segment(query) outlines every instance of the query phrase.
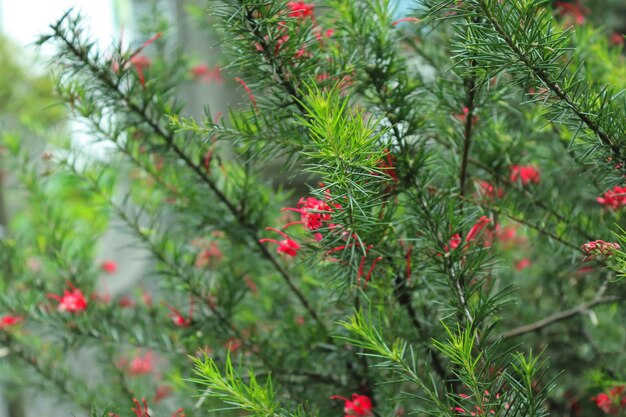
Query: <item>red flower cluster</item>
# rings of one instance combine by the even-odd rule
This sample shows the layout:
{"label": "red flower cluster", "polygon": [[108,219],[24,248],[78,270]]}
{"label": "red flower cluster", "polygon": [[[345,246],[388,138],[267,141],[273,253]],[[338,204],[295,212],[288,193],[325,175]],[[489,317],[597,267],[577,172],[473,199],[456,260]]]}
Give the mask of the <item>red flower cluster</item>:
{"label": "red flower cluster", "polygon": [[601,393],[591,399],[596,403],[596,404],[605,414],[616,415],[621,411],[626,410],[626,386],[622,385],[613,388],[607,393]]}
{"label": "red flower cluster", "polygon": [[68,281],[67,285],[71,288],[72,291],[64,290],[63,295],[61,296],[54,294],[48,294],[48,298],[56,299],[59,303],[58,308],[59,311],[64,312],[77,313],[86,310],[87,306],[87,302],[85,297],[81,290],[76,288],[70,283]]}
{"label": "red flower cluster", "polygon": [[597,240],[588,242],[582,245],[581,249],[584,253],[588,255],[582,260],[585,262],[599,255],[603,258],[607,258],[613,255],[615,250],[621,249],[619,244],[617,243],[606,242],[602,240]]}
{"label": "red flower cluster", "polygon": [[265,229],[267,230],[274,231],[280,234],[284,239],[280,240],[273,239],[267,238],[260,239],[259,242],[263,243],[268,242],[276,243],[278,245],[276,250],[278,254],[284,254],[293,257],[295,257],[301,248],[299,244],[292,239],[285,233],[275,228],[269,227]]}
{"label": "red flower cluster", "polygon": [[[300,214],[300,220],[287,223],[283,228],[284,229],[300,223],[307,231],[315,232],[313,235],[316,241],[320,242],[323,236],[318,230],[326,225],[331,229],[337,226],[330,223],[333,210],[332,206],[336,209],[341,209],[341,205],[317,199],[313,197],[301,198],[295,207],[287,207],[280,210],[283,211],[292,211]],[[299,244],[282,231],[268,226],[267,230],[278,232],[284,239],[279,241],[275,239],[267,239],[269,238],[260,239],[260,242],[270,242],[278,244],[277,253],[283,253],[292,257],[297,255],[297,253],[301,248]]]}
{"label": "red flower cluster", "polygon": [[344,409],[345,417],[363,417],[372,416],[372,404],[370,398],[365,395],[353,394],[351,400],[341,396],[331,396],[330,399],[338,399],[344,401]]}
{"label": "red flower cluster", "polygon": [[625,205],[626,205],[626,187],[615,186],[614,188],[604,193],[602,197],[597,197],[596,200],[601,205],[609,207],[615,210]]}
{"label": "red flower cluster", "polygon": [[520,180],[523,186],[525,186],[532,182],[532,183],[539,184],[540,182],[540,174],[539,170],[535,167],[531,166],[527,166],[513,165],[511,169],[510,181],[514,183]]}
{"label": "red flower cluster", "polygon": [[315,7],[316,6],[312,3],[307,4],[302,1],[291,1],[287,3],[290,10],[289,16],[297,18],[304,18],[309,17],[314,18],[313,12]]}
{"label": "red flower cluster", "polygon": [[[323,200],[319,200],[313,197],[309,197],[305,199],[303,197],[299,200],[295,208],[290,207],[284,208],[280,211],[293,211],[301,214],[301,220],[285,224],[284,229],[296,224],[302,224],[305,229],[311,231],[315,231],[323,227],[325,222],[331,227],[333,226],[329,223],[331,219],[331,214],[333,210],[329,204]],[[314,234],[315,239],[319,241],[323,238],[319,232]],[[342,206],[336,203],[331,203],[335,208],[340,209]]]}

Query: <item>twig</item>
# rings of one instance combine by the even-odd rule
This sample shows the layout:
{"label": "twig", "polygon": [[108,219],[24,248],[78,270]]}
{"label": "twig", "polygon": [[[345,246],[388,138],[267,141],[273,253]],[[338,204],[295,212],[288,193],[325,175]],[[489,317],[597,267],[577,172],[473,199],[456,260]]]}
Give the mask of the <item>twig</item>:
{"label": "twig", "polygon": [[570,309],[555,313],[545,318],[529,324],[518,327],[503,333],[495,338],[500,338],[509,339],[524,334],[536,331],[561,321],[566,320],[580,314],[582,314],[596,306],[600,305],[613,303],[622,299],[622,297],[616,296],[601,296]]}

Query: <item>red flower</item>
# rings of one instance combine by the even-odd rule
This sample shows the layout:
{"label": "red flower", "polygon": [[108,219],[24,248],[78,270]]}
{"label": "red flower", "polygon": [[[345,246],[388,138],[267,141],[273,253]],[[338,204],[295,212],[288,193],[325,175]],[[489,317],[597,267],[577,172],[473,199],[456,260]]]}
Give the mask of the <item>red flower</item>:
{"label": "red flower", "polygon": [[517,271],[521,271],[531,265],[531,263],[530,259],[526,258],[523,258],[523,259],[516,263],[516,269]]}
{"label": "red flower", "polygon": [[82,291],[76,288],[70,283],[68,281],[68,285],[72,291],[64,290],[62,297],[58,295],[54,294],[47,294],[48,298],[56,299],[59,303],[58,310],[62,312],[66,311],[72,313],[77,313],[86,310],[87,306],[87,302]]}
{"label": "red flower", "polygon": [[242,341],[240,339],[234,338],[229,338],[225,344],[224,347],[231,353],[235,352],[240,349],[242,345]]}
{"label": "red flower", "polygon": [[523,186],[525,186],[532,182],[532,183],[539,184],[540,180],[540,173],[538,169],[532,166],[522,166],[516,165],[511,167],[510,181],[515,183],[519,180],[521,180]]}
{"label": "red flower", "polygon": [[598,255],[605,259],[613,255],[615,250],[621,250],[620,245],[617,243],[606,242],[602,240],[597,240],[588,242],[582,245],[581,249],[584,253],[588,255],[582,261],[585,262],[593,258]]}
{"label": "red flower", "polygon": [[312,3],[308,4],[301,1],[291,1],[287,3],[290,10],[289,16],[291,17],[300,18],[313,17],[313,13],[315,5]]}
{"label": "red flower", "polygon": [[459,233],[458,235],[458,233],[454,235],[450,238],[449,245],[444,245],[444,252],[448,252],[457,248],[460,244],[462,240]]}
{"label": "red flower", "polygon": [[492,184],[486,181],[480,181],[478,184],[478,195],[492,200],[498,198],[502,198],[504,194],[504,190],[497,188]]}
{"label": "red flower", "polygon": [[153,352],[149,351],[143,356],[140,355],[134,358],[131,362],[129,366],[129,371],[131,375],[142,375],[151,373],[154,369],[153,358]]}
{"label": "red flower", "polygon": [[585,15],[589,13],[589,9],[588,9],[581,5],[579,0],[574,3],[570,3],[559,1],[555,3],[555,9],[558,15],[565,18],[568,18],[568,24],[569,22],[572,18],[577,25],[581,25],[585,23]]}
{"label": "red flower", "polygon": [[235,81],[236,81],[241,85],[248,95],[249,99],[253,105],[253,106],[257,111],[257,106],[256,99],[248,85],[241,78],[237,77],[235,77]]}
{"label": "red flower", "polygon": [[301,248],[299,244],[293,240],[285,233],[279,230],[274,228],[269,227],[265,229],[268,230],[275,231],[285,238],[279,241],[275,239],[265,238],[259,240],[260,243],[269,242],[275,243],[278,245],[277,249],[277,253],[281,254],[282,253],[292,257],[295,257]]}
{"label": "red flower", "polygon": [[179,327],[186,327],[190,326],[193,320],[192,319],[194,303],[193,302],[193,297],[190,297],[190,303],[187,317],[184,317],[177,309],[170,305],[167,305],[171,312],[166,316],[171,318],[174,324]]}
{"label": "red flower", "polygon": [[604,413],[612,415],[616,415],[622,410],[626,409],[626,397],[623,392],[626,390],[626,386],[622,385],[612,388],[608,393],[601,393],[591,399],[596,403],[596,404]]}
{"label": "red flower", "polygon": [[140,404],[138,400],[134,398],[133,397],[133,402],[135,406],[132,410],[136,415],[138,417],[150,417],[149,412],[149,410],[145,399],[142,398],[142,404]]}
{"label": "red flower", "polygon": [[101,263],[101,267],[102,271],[103,271],[110,274],[114,274],[117,270],[117,263],[111,260],[106,260]]}
{"label": "red flower", "polygon": [[608,191],[603,194],[603,197],[596,198],[597,202],[602,205],[609,207],[615,210],[622,206],[626,205],[626,187],[615,186],[613,189]]}
{"label": "red flower", "polygon": [[331,220],[331,215],[332,209],[327,203],[322,200],[319,200],[313,197],[309,197],[305,199],[301,197],[298,202],[296,208],[288,207],[281,209],[281,211],[293,211],[301,214],[301,221],[287,223],[283,228],[287,228],[295,224],[302,224],[306,230],[315,231],[323,226],[323,222],[327,222]]}
{"label": "red flower", "polygon": [[224,80],[221,74],[221,69],[218,67],[211,68],[206,64],[199,64],[194,66],[190,69],[190,73],[192,77],[203,82],[208,83],[214,80],[216,84],[223,84]]}
{"label": "red flower", "polygon": [[[464,107],[462,113],[455,116],[457,119],[463,123],[465,123],[469,114],[469,109],[468,107]],[[478,121],[478,115],[474,114],[471,121],[472,125],[475,125]]]}
{"label": "red flower", "polygon": [[145,55],[139,54],[131,57],[130,59],[130,63],[133,64],[138,75],[140,83],[145,88],[145,79],[143,71],[144,68],[149,68],[152,63],[150,59]]}
{"label": "red flower", "polygon": [[605,393],[601,393],[596,396],[591,398],[601,410],[606,413],[616,414],[616,412],[612,412],[613,408],[612,402],[610,397],[606,394]]}
{"label": "red flower", "polygon": [[420,22],[420,19],[413,17],[405,17],[392,22],[392,26],[396,26],[401,23],[404,22],[408,22],[408,21],[417,23]]}
{"label": "red flower", "polygon": [[[472,227],[468,233],[465,239],[466,245],[463,247],[467,248],[472,241],[479,237],[480,234],[486,225],[492,221],[488,217],[482,216]],[[450,238],[449,244],[443,246],[444,252],[448,252],[457,248],[461,245],[462,241],[460,234],[457,233]],[[492,236],[490,239],[486,239],[485,243],[485,247],[490,247],[493,239]]]}
{"label": "red flower", "polygon": [[222,252],[216,242],[211,242],[208,246],[197,254],[195,262],[195,266],[198,268],[211,267],[215,266],[217,263],[221,262],[224,256]]}
{"label": "red flower", "polygon": [[364,417],[372,415],[372,407],[371,400],[366,395],[352,394],[352,400],[339,396],[331,396],[330,399],[339,399],[344,401],[344,409],[345,417]]}
{"label": "red flower", "polygon": [[616,32],[615,32],[611,34],[609,39],[611,44],[616,45],[614,46],[624,45],[625,41],[624,35]]}
{"label": "red flower", "polygon": [[0,330],[15,326],[19,324],[23,321],[23,317],[19,316],[11,315],[5,315],[0,318]]}
{"label": "red flower", "polygon": [[477,238],[480,233],[485,226],[491,222],[491,221],[488,217],[484,216],[482,216],[477,222],[470,230],[466,237],[465,241],[469,243],[470,242],[476,238]]}
{"label": "red flower", "polygon": [[[131,54],[129,61],[134,66],[139,78],[140,84],[145,88],[145,80],[143,72],[143,68],[148,68],[152,63],[150,59],[145,55],[141,54],[141,51],[152,43],[163,34],[159,32],[152,37],[148,40],[140,47]],[[114,69],[115,72],[115,66]]]}

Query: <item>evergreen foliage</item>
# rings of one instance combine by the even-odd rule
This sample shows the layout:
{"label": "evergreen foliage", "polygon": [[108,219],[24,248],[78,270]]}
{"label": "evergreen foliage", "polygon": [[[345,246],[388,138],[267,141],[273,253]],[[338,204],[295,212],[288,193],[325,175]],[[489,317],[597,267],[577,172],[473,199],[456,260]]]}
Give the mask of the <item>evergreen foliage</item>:
{"label": "evergreen foliage", "polygon": [[[1,240],[0,341],[5,357],[0,377],[15,389],[48,390],[76,406],[72,412],[101,416],[156,416],[245,415],[287,417],[344,414],[349,417],[420,415],[447,416],[499,416],[594,415],[621,413],[625,372],[623,310],[626,237],[622,228],[626,169],[626,104],[621,93],[626,69],[621,46],[609,44],[607,31],[586,23],[583,5],[542,0],[430,0],[418,3],[408,16],[398,16],[391,0],[329,0],[314,4],[277,0],[209,1],[209,24],[217,31],[228,65],[221,70],[241,93],[241,103],[231,105],[223,118],[207,107],[204,118],[191,117],[181,88],[209,70],[190,66],[190,58],[174,44],[172,29],[161,15],[135,45],[119,40],[107,51],[98,50],[79,13],[69,10],[38,41],[57,51],[51,62],[58,96],[95,141],[106,146],[106,155],[99,158],[76,146],[57,144],[41,165],[24,144],[29,132],[4,129],[1,142],[13,176],[29,210],[12,217]],[[107,279],[116,272],[116,263],[96,261],[98,240],[109,226],[126,232],[151,264],[134,294],[108,293]],[[305,177],[308,190],[292,189],[288,180],[272,185],[267,166],[278,161],[283,177],[295,172]]]}

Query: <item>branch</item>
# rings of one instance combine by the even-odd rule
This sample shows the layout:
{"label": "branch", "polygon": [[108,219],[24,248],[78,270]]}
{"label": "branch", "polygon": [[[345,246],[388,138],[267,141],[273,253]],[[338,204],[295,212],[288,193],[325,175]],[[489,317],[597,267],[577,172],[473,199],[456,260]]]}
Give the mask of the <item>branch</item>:
{"label": "branch", "polygon": [[[402,279],[401,274],[397,273],[394,279],[394,294],[399,304],[405,307],[410,320],[413,326],[417,331],[419,337],[426,342],[432,339],[419,321],[415,310],[411,302],[410,294],[406,283],[406,279]],[[427,349],[431,356],[434,369],[443,381],[447,381],[448,375],[438,351],[433,348],[429,343]]]}
{"label": "branch", "polygon": [[274,267],[313,319],[324,332],[328,335],[328,330],[304,295],[295,284],[289,274],[276,259],[259,240],[257,230],[244,219],[242,214],[228,198],[217,186],[215,182],[204,172],[200,166],[194,163],[191,159],[175,142],[174,132],[163,130],[160,124],[148,116],[145,108],[140,108],[137,104],[133,103],[127,95],[120,91],[119,86],[112,81],[108,73],[105,73],[98,67],[80,50],[72,43],[58,25],[51,26],[55,36],[62,40],[67,49],[80,61],[84,64],[91,73],[102,82],[125,103],[126,107],[141,118],[174,152],[199,178],[202,182],[206,184],[217,197],[219,201],[223,203],[239,223],[248,233],[255,243],[259,251]]}
{"label": "branch", "polygon": [[494,29],[510,49],[525,66],[554,94],[597,136],[604,145],[609,147],[612,153],[621,160],[623,157],[620,149],[606,133],[601,128],[597,123],[590,119],[588,112],[583,109],[579,108],[578,104],[574,102],[567,92],[555,81],[551,79],[550,75],[543,69],[536,67],[513,40],[509,33],[506,32],[492,11],[487,4],[485,0],[476,0],[482,10],[485,17]]}
{"label": "branch", "polygon": [[583,303],[573,308],[556,313],[536,322],[521,326],[508,331],[500,335],[496,336],[496,339],[502,338],[507,339],[519,336],[527,333],[534,332],[561,321],[569,319],[580,314],[582,314],[598,305],[609,304],[622,300],[622,297],[616,296],[599,296],[588,302]]}
{"label": "branch", "polygon": [[473,76],[465,82],[467,94],[467,99],[466,103],[467,111],[463,138],[464,140],[462,159],[459,177],[459,185],[461,198],[465,195],[465,190],[469,152],[471,145],[475,105],[476,91],[476,80]]}

